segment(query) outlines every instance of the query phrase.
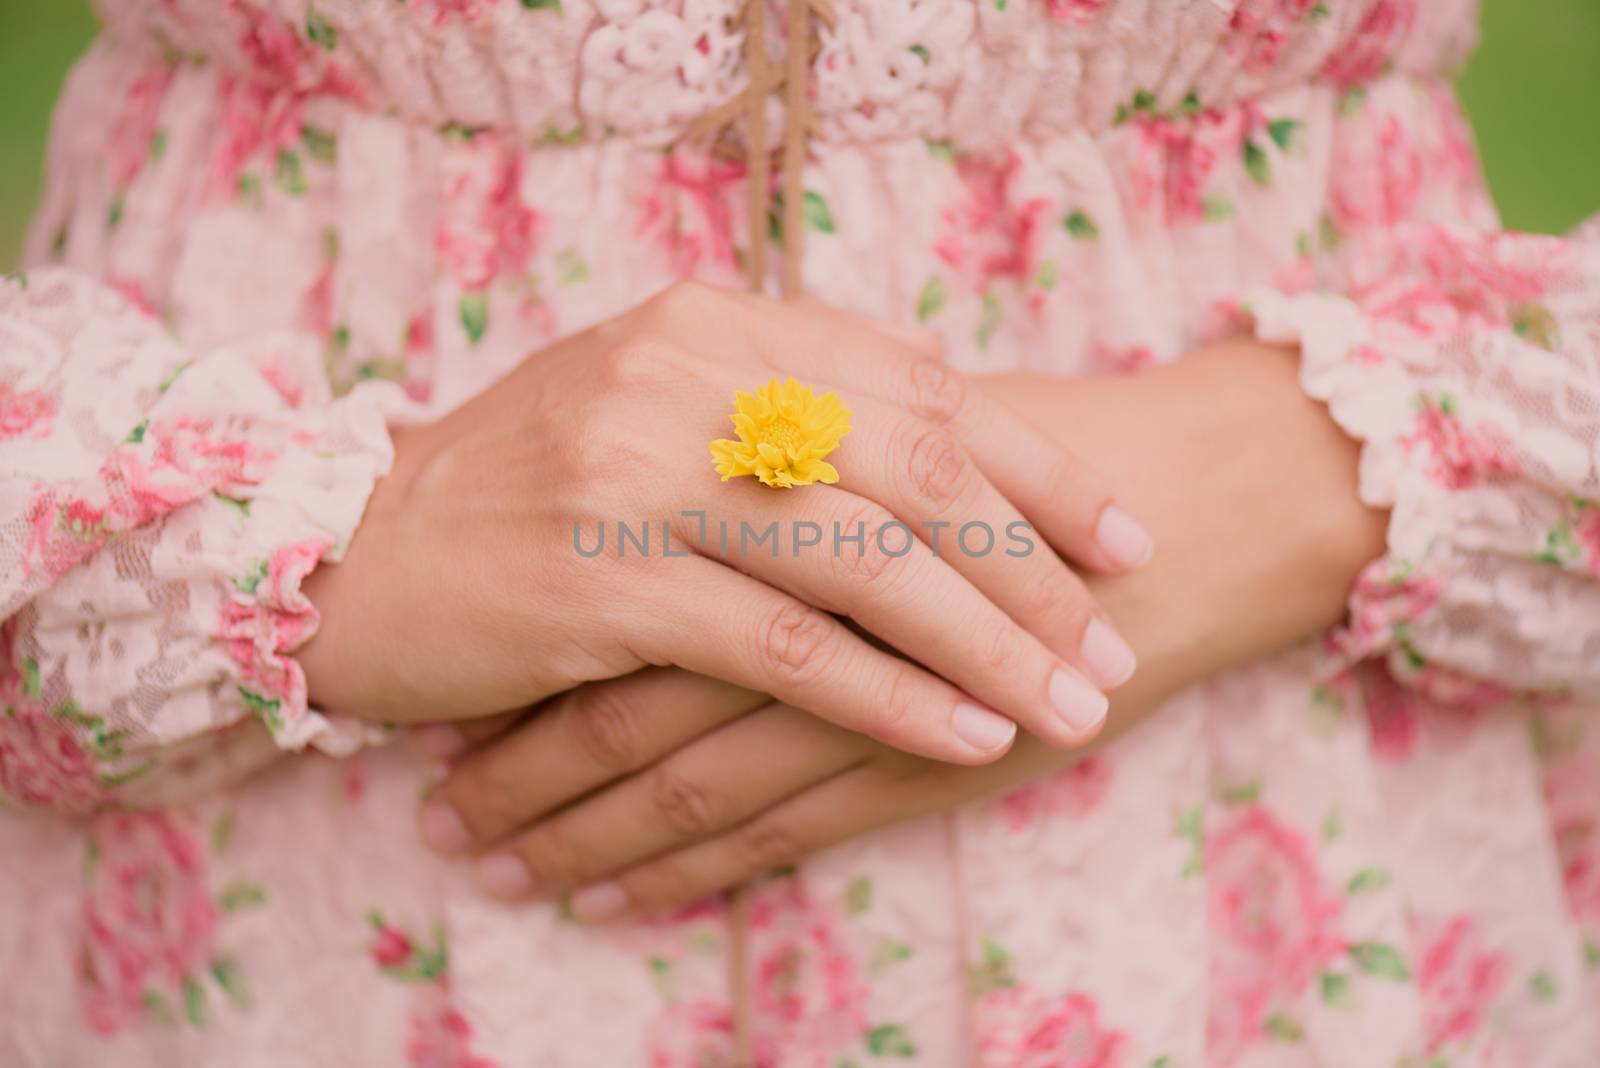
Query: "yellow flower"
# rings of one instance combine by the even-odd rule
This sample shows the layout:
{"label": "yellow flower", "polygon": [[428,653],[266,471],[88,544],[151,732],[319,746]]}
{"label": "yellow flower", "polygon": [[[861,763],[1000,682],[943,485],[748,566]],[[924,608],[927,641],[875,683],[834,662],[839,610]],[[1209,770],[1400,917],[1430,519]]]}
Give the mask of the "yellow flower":
{"label": "yellow flower", "polygon": [[720,439],[710,442],[710,452],[723,481],[736,476],[755,475],[764,485],[784,488],[816,482],[835,483],[840,478],[836,469],[824,460],[850,430],[850,413],[832,390],[816,398],[812,390],[789,377],[780,385],[775,378],[752,395],[741,391],[735,394],[736,411],[730,417],[740,440]]}

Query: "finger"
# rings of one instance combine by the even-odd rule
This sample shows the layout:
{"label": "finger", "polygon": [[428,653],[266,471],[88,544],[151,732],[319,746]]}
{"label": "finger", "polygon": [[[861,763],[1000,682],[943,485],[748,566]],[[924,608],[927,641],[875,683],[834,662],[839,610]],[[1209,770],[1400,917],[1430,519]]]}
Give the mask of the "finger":
{"label": "finger", "polygon": [[[1070,748],[1086,741],[1099,729],[1108,708],[1108,698],[1076,668],[1029,633],[925,545],[896,526],[898,520],[881,505],[828,485],[788,493],[745,480],[727,492],[728,508],[740,521],[756,527],[775,524],[779,541],[788,535],[794,544],[749,551],[749,544],[731,546],[725,562],[808,603],[851,618],[896,650],[1053,745]],[[809,528],[819,540],[802,548],[794,535]],[[769,690],[784,700],[812,710],[811,703]],[[878,734],[873,735],[899,748],[911,748]],[[701,551],[720,551],[720,544]]]}
{"label": "finger", "polygon": [[[603,878],[662,853],[727,830],[793,794],[839,774],[860,761],[872,742],[799,710],[775,704],[729,722],[646,769],[564,809],[510,839],[479,863],[480,882],[491,895],[503,898],[564,891]],[[748,759],[754,753],[769,759]]]}
{"label": "finger", "polygon": [[928,802],[918,799],[921,791],[905,789],[904,774],[877,763],[858,766],[767,809],[730,832],[647,861],[612,878],[583,887],[570,897],[571,913],[584,922],[605,922],[631,915],[647,915],[683,905],[762,876],[820,850],[874,828],[909,818]]}
{"label": "finger", "polygon": [[[945,362],[929,339],[808,299],[777,302],[752,295],[697,286],[680,290],[659,315],[667,329],[691,330],[700,341],[695,350],[741,372],[747,370],[752,353],[776,373],[792,374],[801,369],[810,383],[823,382],[869,396],[951,430],[999,490],[1037,526],[1046,540],[1070,559],[1100,572],[1115,573],[1142,567],[1153,553],[1153,542],[1144,527],[1115,501],[1114,488],[1107,476],[1018,417]],[[724,329],[707,339],[699,325],[711,312]]]}
{"label": "finger", "polygon": [[926,670],[869,644],[823,610],[712,561],[693,554],[665,562],[677,571],[675,581],[653,584],[641,591],[641,624],[628,638],[631,650],[652,662],[669,663],[756,690],[895,747],[949,763],[984,764],[1004,754],[1014,739],[1017,725]]}
{"label": "finger", "polygon": [[418,814],[419,833],[428,846],[441,853],[458,853],[491,844],[562,804],[651,763],[714,726],[766,702],[763,695],[673,669],[648,669],[617,679],[587,684],[547,702],[519,728],[461,760],[428,794]]}
{"label": "finger", "polygon": [[881,504],[911,528],[935,557],[945,561],[1000,609],[1105,690],[1121,685],[1134,673],[1137,658],[1085,586],[1058,555],[1040,542],[1032,527],[988,479],[949,430],[869,399],[846,395],[858,418],[844,466],[850,491]]}
{"label": "finger", "polygon": [[468,751],[505,733],[527,713],[526,709],[456,722],[428,723],[406,730],[406,739],[409,746],[421,756],[433,762],[447,763],[458,758]]}

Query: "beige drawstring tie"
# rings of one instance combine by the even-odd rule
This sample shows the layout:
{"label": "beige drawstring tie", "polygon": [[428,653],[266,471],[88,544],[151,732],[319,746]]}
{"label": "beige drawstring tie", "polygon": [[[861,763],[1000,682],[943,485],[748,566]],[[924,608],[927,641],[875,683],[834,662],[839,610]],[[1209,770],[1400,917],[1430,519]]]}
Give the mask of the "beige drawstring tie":
{"label": "beige drawstring tie", "polygon": [[[700,117],[688,129],[685,140],[710,142],[715,153],[743,158],[747,167],[748,244],[745,267],[750,290],[765,293],[767,276],[767,219],[771,204],[771,162],[765,106],[773,93],[782,89],[785,103],[785,127],[781,163],[782,194],[780,288],[784,298],[799,297],[803,292],[801,274],[804,234],[804,172],[809,138],[815,125],[808,98],[810,68],[821,45],[812,18],[832,29],[836,19],[830,0],[788,0],[787,44],[783,66],[775,67],[767,50],[766,0],[747,0],[740,14],[745,34],[745,62],[749,83],[745,92]],[[738,887],[731,893],[729,913],[729,986],[737,1068],[754,1068],[749,990],[747,981],[748,913],[745,887]],[[743,145],[730,137],[730,125],[742,115],[745,121]]]}

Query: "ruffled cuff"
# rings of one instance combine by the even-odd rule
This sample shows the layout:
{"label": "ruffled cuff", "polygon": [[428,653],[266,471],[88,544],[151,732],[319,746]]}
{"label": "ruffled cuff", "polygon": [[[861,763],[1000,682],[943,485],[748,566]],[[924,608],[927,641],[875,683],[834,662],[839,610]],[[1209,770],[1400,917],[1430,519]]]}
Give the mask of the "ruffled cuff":
{"label": "ruffled cuff", "polygon": [[[1351,594],[1349,619],[1326,638],[1330,673],[1365,658],[1384,657],[1395,677],[1450,705],[1480,706],[1502,701],[1513,692],[1594,695],[1600,688],[1600,508],[1593,499],[1600,425],[1600,364],[1593,355],[1559,349],[1561,326],[1578,328],[1595,306],[1592,289],[1574,299],[1573,257],[1567,256],[1563,276],[1519,283],[1516,304],[1496,295],[1495,272],[1484,270],[1473,286],[1427,274],[1453,266],[1435,245],[1432,260],[1403,286],[1372,290],[1360,299],[1322,293],[1289,295],[1268,289],[1251,293],[1244,302],[1260,340],[1299,347],[1304,391],[1325,404],[1338,425],[1361,445],[1359,492],[1364,504],[1390,510],[1386,554],[1363,571]],[[1530,294],[1550,294],[1550,305],[1530,300]]]}

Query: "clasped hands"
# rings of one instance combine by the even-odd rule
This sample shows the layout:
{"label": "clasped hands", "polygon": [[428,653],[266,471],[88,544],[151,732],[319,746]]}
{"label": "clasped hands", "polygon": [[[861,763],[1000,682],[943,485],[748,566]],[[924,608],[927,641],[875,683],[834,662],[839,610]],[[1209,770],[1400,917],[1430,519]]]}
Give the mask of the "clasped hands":
{"label": "clasped hands", "polygon": [[[306,590],[325,618],[320,633],[300,654],[314,702],[332,712],[412,726],[418,747],[451,767],[422,801],[418,829],[433,850],[473,858],[482,887],[501,899],[569,896],[573,914],[591,922],[686,904],[877,825],[944,808],[1047,770],[1102,731],[1111,691],[1134,674],[1135,653],[1064,557],[1095,573],[1136,571],[1151,558],[1152,541],[1099,474],[995,397],[947,368],[930,342],[811,302],[782,303],[687,283],[533,356],[503,381],[437,423],[397,435],[395,470],[380,483],[344,562],[313,573]],[[840,483],[775,490],[747,478],[718,481],[705,444],[726,432],[732,393],[787,374],[842,397],[855,426],[835,456]],[[763,528],[773,521],[867,533],[841,550],[729,552],[699,536],[706,519]],[[1039,542],[1027,556],[932,549],[931,533],[977,521],[998,532],[1026,521]],[[671,530],[675,553],[577,552],[576,532],[645,522]],[[907,551],[875,532],[897,521],[921,536]]]}

